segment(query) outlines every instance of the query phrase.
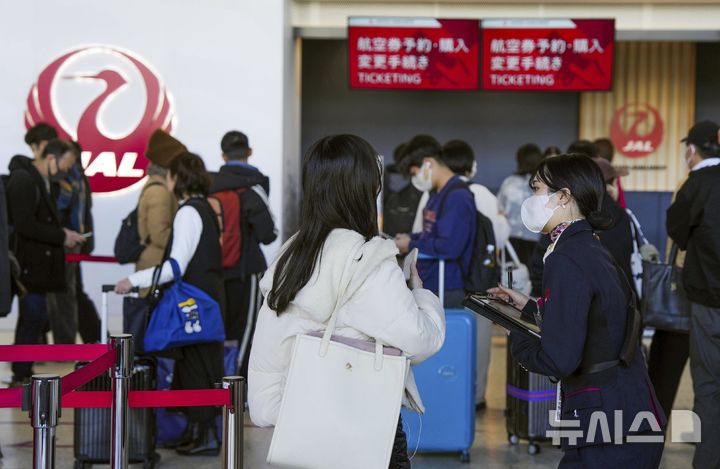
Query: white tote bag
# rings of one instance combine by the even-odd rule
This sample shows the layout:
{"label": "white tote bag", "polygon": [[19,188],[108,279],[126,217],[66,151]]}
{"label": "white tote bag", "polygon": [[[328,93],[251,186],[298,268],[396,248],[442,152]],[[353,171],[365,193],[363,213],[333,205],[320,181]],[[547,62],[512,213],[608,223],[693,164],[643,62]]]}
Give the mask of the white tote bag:
{"label": "white tote bag", "polygon": [[399,350],[386,347],[381,343],[344,339],[332,336],[337,318],[337,307],[322,337],[310,335],[297,335],[278,417],[267,459],[271,465],[309,469],[384,469],[388,467],[395,436],[406,379],[409,371],[409,361]]}

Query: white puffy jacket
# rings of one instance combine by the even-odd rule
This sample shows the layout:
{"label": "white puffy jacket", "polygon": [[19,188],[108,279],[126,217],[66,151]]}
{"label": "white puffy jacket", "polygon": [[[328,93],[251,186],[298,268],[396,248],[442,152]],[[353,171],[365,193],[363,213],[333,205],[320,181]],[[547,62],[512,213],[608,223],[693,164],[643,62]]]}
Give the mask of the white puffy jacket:
{"label": "white puffy jacket", "polygon": [[[339,300],[336,335],[363,340],[376,337],[385,344],[401,349],[415,364],[429,358],[441,348],[445,335],[445,322],[444,311],[438,299],[432,292],[422,289],[411,290],[407,288],[403,273],[396,260],[397,249],[393,241],[376,237],[367,242],[361,234],[350,230],[336,229],[328,235],[317,264],[309,281],[298,293],[285,312],[279,315],[269,307],[266,299],[259,313],[249,362],[248,399],[251,419],[257,426],[271,426],[276,423],[296,335],[324,330],[338,300],[339,291],[345,291]],[[411,371],[406,384],[405,405],[420,411],[424,411]],[[269,268],[260,284],[261,291],[266,296],[271,289],[276,261]],[[339,285],[342,278],[345,286]]]}

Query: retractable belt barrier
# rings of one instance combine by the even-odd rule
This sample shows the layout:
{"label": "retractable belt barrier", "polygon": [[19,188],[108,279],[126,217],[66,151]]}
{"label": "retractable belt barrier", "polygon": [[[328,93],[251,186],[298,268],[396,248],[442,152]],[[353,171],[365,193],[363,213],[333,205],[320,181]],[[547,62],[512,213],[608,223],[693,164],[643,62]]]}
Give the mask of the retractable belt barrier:
{"label": "retractable belt barrier", "polygon": [[113,256],[107,256],[95,255],[72,253],[66,253],[65,258],[66,262],[76,263],[81,262],[87,262],[110,263],[118,263],[117,259]]}
{"label": "retractable belt barrier", "polygon": [[[224,377],[221,389],[172,390],[154,391],[128,391],[132,370],[132,337],[126,334],[112,336],[109,345],[90,344],[84,345],[0,345],[0,362],[57,361],[89,361],[91,362],[61,378],[57,375],[34,375],[30,384],[25,386],[0,390],[0,408],[19,408],[29,411],[34,432],[33,469],[54,469],[55,453],[55,431],[62,408],[110,408],[112,417],[111,454],[111,469],[124,469],[128,468],[128,408],[178,407],[223,406],[224,435],[222,468],[242,469],[244,402],[244,378],[236,376]],[[78,389],[111,368],[112,391],[78,391]]]}

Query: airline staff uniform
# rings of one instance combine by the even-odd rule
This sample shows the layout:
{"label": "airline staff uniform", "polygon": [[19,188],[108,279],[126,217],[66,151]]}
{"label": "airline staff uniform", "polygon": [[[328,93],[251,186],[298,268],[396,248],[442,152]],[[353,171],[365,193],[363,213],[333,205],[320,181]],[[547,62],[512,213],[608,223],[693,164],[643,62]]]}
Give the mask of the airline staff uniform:
{"label": "airline staff uniform", "polygon": [[[602,245],[587,221],[582,220],[569,224],[563,224],[552,233],[554,242],[546,255],[542,294],[537,302],[530,300],[523,312],[541,317],[542,339],[530,338],[514,333],[510,335],[511,351],[516,360],[528,370],[558,379],[558,416],[563,421],[579,421],[579,427],[557,427],[553,430],[581,430],[582,434],[576,441],[561,437],[561,447],[565,453],[559,468],[603,468],[628,466],[639,469],[658,467],[663,451],[662,440],[666,419],[654,393],[639,344],[628,366],[621,364],[619,359],[625,338],[627,316],[634,300],[629,284],[619,273],[619,269],[608,252]],[[654,443],[638,443],[638,437],[653,437]],[[590,416],[599,411],[605,415],[608,431],[604,431],[604,420],[600,415]],[[615,411],[623,411],[616,430]],[[624,444],[614,444],[621,432]],[[640,412],[645,418],[632,424]],[[605,441],[603,433],[613,441]]]}

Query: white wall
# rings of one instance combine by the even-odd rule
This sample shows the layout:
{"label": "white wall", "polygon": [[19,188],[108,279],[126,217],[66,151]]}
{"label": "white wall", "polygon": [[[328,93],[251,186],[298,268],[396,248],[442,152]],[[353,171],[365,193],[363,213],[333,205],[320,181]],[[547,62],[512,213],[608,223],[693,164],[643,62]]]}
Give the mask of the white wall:
{"label": "white wall", "polygon": [[[89,0],[31,0],[5,3],[0,18],[0,61],[3,71],[0,75],[0,171],[5,174],[10,155],[17,153],[29,154],[23,142],[23,115],[27,93],[40,71],[63,51],[86,44],[109,44],[127,49],[141,56],[155,68],[174,97],[178,125],[173,133],[193,151],[203,156],[209,169],[216,169],[221,164],[219,142],[225,130],[238,129],[247,133],[254,151],[252,162],[272,179],[271,204],[279,224],[282,212],[283,153],[289,151],[283,140],[286,125],[295,125],[285,119],[284,109],[289,98],[284,78],[288,64],[285,59],[292,46],[286,22],[287,0],[204,0],[132,0],[100,2]],[[94,197],[96,254],[110,254],[120,221],[136,205],[138,190],[119,195]],[[129,272],[128,268],[105,264],[87,264],[83,267],[86,290],[99,302],[99,286],[104,283],[114,283]],[[111,327],[118,332],[120,301],[111,298]],[[17,318],[15,313],[0,322],[0,328],[13,329]],[[277,243],[267,251],[271,256],[277,248]]]}

